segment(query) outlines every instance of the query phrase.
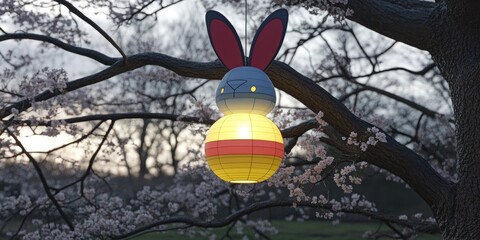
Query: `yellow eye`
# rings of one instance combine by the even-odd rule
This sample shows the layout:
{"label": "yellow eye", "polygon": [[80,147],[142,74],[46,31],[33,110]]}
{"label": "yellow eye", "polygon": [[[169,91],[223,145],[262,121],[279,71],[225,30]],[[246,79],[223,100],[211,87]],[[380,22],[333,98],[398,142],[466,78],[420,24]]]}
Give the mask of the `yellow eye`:
{"label": "yellow eye", "polygon": [[250,92],[255,92],[256,90],[256,86],[252,86],[250,90],[252,91]]}
{"label": "yellow eye", "polygon": [[221,94],[225,93],[224,92],[224,88],[221,88]]}

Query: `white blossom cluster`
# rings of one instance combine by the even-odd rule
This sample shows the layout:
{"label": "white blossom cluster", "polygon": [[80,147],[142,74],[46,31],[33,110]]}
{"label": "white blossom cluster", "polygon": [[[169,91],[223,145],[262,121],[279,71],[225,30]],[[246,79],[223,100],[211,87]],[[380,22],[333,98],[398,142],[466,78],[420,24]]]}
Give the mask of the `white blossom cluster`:
{"label": "white blossom cluster", "polygon": [[311,202],[315,204],[319,203],[323,205],[327,205],[332,206],[329,208],[321,209],[321,211],[317,211],[314,215],[318,218],[322,218],[328,220],[333,220],[332,223],[337,225],[339,222],[339,218],[345,215],[345,211],[359,210],[374,212],[378,211],[375,204],[365,199],[365,197],[355,193],[348,196],[341,197],[340,201],[333,199],[329,200],[323,195],[313,197]]}
{"label": "white blossom cluster", "polygon": [[[42,122],[50,122],[49,126],[44,127],[42,131],[37,133],[48,136],[57,136],[62,131],[72,135],[76,135],[82,131],[82,128],[74,124],[68,124],[63,120],[55,120],[55,118],[64,114],[72,114],[79,115],[85,108],[84,100],[89,98],[83,90],[76,91],[72,93],[62,94],[48,101],[36,101],[35,97],[48,92],[52,93],[56,91],[64,93],[67,86],[68,80],[67,74],[64,69],[57,69],[43,68],[35,73],[31,76],[24,76],[22,80],[18,83],[18,91],[15,93],[24,97],[17,100],[27,100],[32,106],[29,110],[22,113],[14,107],[10,110],[15,120],[28,120],[31,125],[36,125]],[[1,76],[5,76],[6,72]]]}
{"label": "white blossom cluster", "polygon": [[43,0],[24,1],[10,0],[3,0],[0,6],[0,21],[14,24],[19,29],[14,29],[23,32],[41,32],[48,36],[57,37],[68,43],[73,43],[77,40],[82,40],[86,33],[80,29],[78,23],[72,19],[68,17],[68,14],[62,14],[62,10],[59,8],[53,8],[51,2]]}
{"label": "white blossom cluster", "polygon": [[324,113],[321,111],[319,111],[315,117],[315,120],[318,122],[319,126],[318,130],[321,131],[322,131],[323,128],[329,124],[324,120],[323,121]]}
{"label": "white blossom cluster", "polygon": [[340,170],[340,173],[335,173],[333,178],[337,186],[341,188],[345,193],[351,193],[353,189],[352,185],[347,183],[347,179],[353,184],[360,184],[361,182],[361,178],[350,175],[351,173],[356,171],[355,165],[351,164],[353,165],[348,165],[344,167]]}
{"label": "white blossom cluster", "polygon": [[342,140],[346,141],[347,145],[350,145],[359,146],[360,150],[363,152],[367,151],[369,145],[370,146],[374,146],[379,142],[387,143],[385,142],[387,142],[385,133],[381,132],[378,128],[374,127],[370,127],[372,128],[367,128],[367,132],[370,136],[365,140],[359,140],[357,139],[358,135],[356,132],[351,132],[348,138],[346,137],[342,137]]}
{"label": "white blossom cluster", "polygon": [[[67,225],[59,223],[61,219],[52,207],[48,198],[44,197],[21,195],[17,197],[9,197],[1,198],[0,211],[1,216],[9,216],[19,210],[21,216],[25,216],[35,205],[40,212],[50,212],[58,221],[51,222],[48,218],[34,217],[31,221],[32,225],[39,226],[33,231],[23,231],[18,234],[24,239],[99,239],[124,233],[133,230],[137,227],[174,216],[184,215],[189,217],[211,221],[217,213],[217,208],[223,206],[222,199],[213,197],[226,185],[217,180],[212,185],[205,181],[201,181],[197,184],[182,179],[191,177],[191,172],[177,177],[173,186],[167,188],[159,186],[157,190],[147,186],[140,190],[132,200],[126,201],[120,197],[114,196],[109,193],[103,193],[98,187],[86,187],[83,191],[84,201],[70,206],[70,213],[77,217],[74,223],[75,231],[70,231]],[[62,205],[78,197],[78,188],[64,190],[54,196]],[[204,167],[200,168],[196,167],[196,172],[208,173]],[[212,180],[211,174],[205,174],[205,180]],[[12,236],[12,231],[8,234]],[[35,202],[32,198],[36,198]]]}
{"label": "white blossom cluster", "polygon": [[37,72],[30,77],[29,78],[25,77],[22,81],[19,86],[19,93],[29,100],[34,101],[33,97],[40,93],[44,91],[48,91],[53,92],[57,90],[63,93],[66,88],[66,85],[68,81],[67,73],[62,69],[50,69],[46,67]]}

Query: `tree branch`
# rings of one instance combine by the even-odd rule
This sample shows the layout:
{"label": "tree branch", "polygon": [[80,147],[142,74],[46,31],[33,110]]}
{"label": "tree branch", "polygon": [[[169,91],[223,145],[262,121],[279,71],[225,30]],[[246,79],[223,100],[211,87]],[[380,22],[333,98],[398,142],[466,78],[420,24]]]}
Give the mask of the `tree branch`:
{"label": "tree branch", "polygon": [[[343,102],[344,101],[350,97],[364,91],[372,91],[405,104],[410,107],[419,111],[423,113],[427,116],[431,118],[435,118],[441,115],[441,114],[415,102],[402,97],[387,91],[374,87],[365,84],[355,83],[363,87],[359,88],[358,88],[350,92],[339,98],[339,101]],[[450,122],[453,122],[453,119],[451,119]]]}
{"label": "tree branch", "polygon": [[[431,206],[436,207],[438,203],[447,200],[451,195],[452,187],[452,183],[442,177],[429,165],[427,161],[410,149],[399,143],[393,138],[387,135],[387,143],[379,143],[375,146],[373,146],[360,156],[360,159],[385,169],[400,177],[406,182]],[[287,65],[283,63],[276,62],[269,69],[267,73],[274,83],[277,88],[286,92],[301,102],[307,107],[314,112],[322,111],[324,114],[324,120],[330,124],[333,128],[346,137],[353,131],[360,135],[366,133],[368,128],[374,127],[374,126],[360,119],[352,113],[340,102],[318,85],[306,77],[297,72]]]}
{"label": "tree branch", "polygon": [[[111,66],[95,74],[69,82],[66,88],[63,92],[56,90],[52,92],[48,90],[37,95],[32,99],[38,102],[47,100],[64,93],[97,83],[123,73],[148,65],[157,65],[173,71],[182,76],[209,79],[221,79],[226,70],[220,63],[219,61],[207,63],[201,63],[183,60],[159,53],[146,52],[148,53],[137,54],[129,57],[129,61],[126,63],[120,60]],[[31,107],[31,100],[25,99],[0,110],[0,120],[11,114],[12,108],[15,108],[21,112]]]}
{"label": "tree branch", "polygon": [[9,134],[15,141],[17,145],[21,148],[22,153],[26,155],[34,167],[39,177],[45,192],[56,208],[59,213],[72,231],[74,230],[74,226],[70,220],[64,212],[55,197],[50,191],[49,186],[41,168],[37,161],[31,156],[17,137],[7,128],[6,129],[6,130]]}
{"label": "tree branch", "polygon": [[282,130],[282,136],[283,138],[287,138],[298,137],[302,135],[309,130],[315,128],[319,127],[319,123],[314,119],[311,119],[294,126]]}
{"label": "tree branch", "polygon": [[[165,113],[155,113],[135,112],[130,113],[121,113],[103,114],[99,114],[77,117],[62,119],[52,120],[41,122],[36,122],[34,126],[51,126],[52,121],[63,121],[70,124],[91,121],[102,121],[113,120],[113,121],[125,119],[156,119],[188,122],[197,123],[214,124],[215,120],[208,119],[204,119],[197,117]],[[29,126],[33,124],[32,121],[28,120],[23,121],[21,120],[12,120],[5,122],[6,125],[11,124],[25,124]]]}
{"label": "tree branch", "polygon": [[[435,3],[418,0],[350,0],[344,7],[352,9],[354,11],[352,16],[347,16],[347,18],[383,35],[420,49],[427,50],[429,46],[429,42],[432,41],[431,36],[431,30],[429,26],[430,16],[435,6]],[[338,4],[339,7],[343,4]]]}
{"label": "tree branch", "polygon": [[36,40],[53,44],[58,47],[66,51],[83,56],[90,58],[99,62],[106,65],[111,65],[118,61],[118,58],[113,58],[103,54],[94,50],[73,46],[54,38],[48,36],[30,33],[13,33],[9,34],[0,35],[0,42],[13,39],[17,40],[24,39]]}
{"label": "tree branch", "polygon": [[[112,236],[112,239],[123,239],[137,235],[147,230],[163,225],[181,223],[191,226],[206,228],[216,228],[223,227],[241,218],[242,217],[257,211],[264,209],[276,207],[291,207],[294,203],[300,207],[308,207],[326,209],[331,210],[332,208],[331,204],[324,204],[318,203],[314,204],[310,202],[295,202],[292,200],[266,200],[268,201],[258,202],[253,204],[231,214],[220,221],[205,222],[200,220],[198,220],[185,216],[174,217],[157,221],[147,225],[138,228],[130,232],[120,235]],[[421,221],[415,221],[401,220],[392,216],[385,215],[372,211],[357,207],[353,207],[350,209],[345,209],[339,210],[342,212],[355,214],[359,214],[378,220],[397,224],[411,228],[421,232],[434,233],[439,232],[437,225],[428,223]]]}
{"label": "tree branch", "polygon": [[83,13],[70,3],[68,1],[64,0],[53,0],[56,2],[68,8],[69,10],[80,18],[91,26],[98,32],[109,42],[117,49],[122,56],[124,61],[126,62],[127,56],[114,40],[100,27],[93,21],[89,18],[83,14]]}

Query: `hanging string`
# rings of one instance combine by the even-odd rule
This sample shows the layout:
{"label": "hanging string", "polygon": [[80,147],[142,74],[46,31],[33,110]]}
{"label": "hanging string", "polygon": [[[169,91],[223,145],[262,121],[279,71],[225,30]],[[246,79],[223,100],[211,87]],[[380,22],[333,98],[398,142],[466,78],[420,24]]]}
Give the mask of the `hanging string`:
{"label": "hanging string", "polygon": [[244,55],[245,59],[245,65],[247,65],[247,51],[248,43],[247,38],[248,40],[247,25],[247,17],[248,11],[247,4],[248,6],[247,1],[248,0],[245,0],[245,48],[244,52],[245,51]]}

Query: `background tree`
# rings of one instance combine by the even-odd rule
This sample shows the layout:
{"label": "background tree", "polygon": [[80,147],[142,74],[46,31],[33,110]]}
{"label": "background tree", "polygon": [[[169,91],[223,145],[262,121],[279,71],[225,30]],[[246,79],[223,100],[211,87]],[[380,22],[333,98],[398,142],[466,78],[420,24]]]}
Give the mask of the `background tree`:
{"label": "background tree", "polygon": [[[479,98],[473,93],[480,87],[476,82],[477,4],[468,2],[396,0],[303,2],[295,1],[264,1],[249,7],[252,31],[265,15],[279,5],[290,6],[291,19],[284,50],[267,72],[280,93],[280,108],[271,116],[281,128],[287,143],[285,164],[269,182],[253,186],[232,186],[218,181],[206,167],[199,146],[206,126],[219,116],[211,107],[212,84],[204,79],[220,79],[226,71],[214,58],[203,32],[174,24],[176,36],[172,40],[151,35],[163,10],[182,4],[194,5],[189,23],[203,24],[198,9],[216,7],[234,13],[242,3],[234,2],[215,5],[175,1],[20,1],[4,0],[0,7],[2,24],[0,42],[6,46],[1,51],[5,69],[2,75],[0,115],[2,119],[1,134],[2,197],[0,211],[2,230],[21,220],[9,237],[41,238],[48,236],[59,238],[123,238],[154,230],[187,229],[187,233],[206,234],[207,227],[250,226],[262,237],[275,231],[263,219],[248,217],[251,213],[278,206],[295,206],[300,217],[310,217],[304,209],[313,208],[317,217],[337,220],[344,213],[360,214],[384,222],[394,230],[394,237],[408,238],[419,232],[441,232],[446,239],[475,239],[479,234],[475,221],[480,212],[478,179],[480,168],[476,166],[479,146],[475,138]],[[382,212],[355,189],[372,172],[407,185],[417,193],[432,210],[436,221],[418,215],[393,217]],[[169,172],[153,173],[169,159],[176,173],[171,184],[142,189],[131,199],[118,193],[117,175],[130,173],[131,163],[136,162],[141,180],[148,174],[161,176]],[[61,69],[62,57],[56,56],[50,64],[42,60],[60,50],[86,57],[94,61],[81,63],[89,70]],[[57,136],[61,143],[41,150],[30,150],[25,135]],[[116,37],[111,37],[95,22],[81,12],[104,12],[118,29]],[[93,37],[102,36],[112,45],[112,49],[89,42]],[[14,47],[30,40],[43,42],[38,48]],[[165,24],[157,30],[163,34],[172,32],[172,25]],[[391,39],[379,36],[346,19],[351,20]],[[180,169],[177,163],[183,159],[189,159]],[[37,227],[24,231],[25,223]],[[153,163],[148,171],[148,158]],[[9,40],[22,40],[13,44]]]}

